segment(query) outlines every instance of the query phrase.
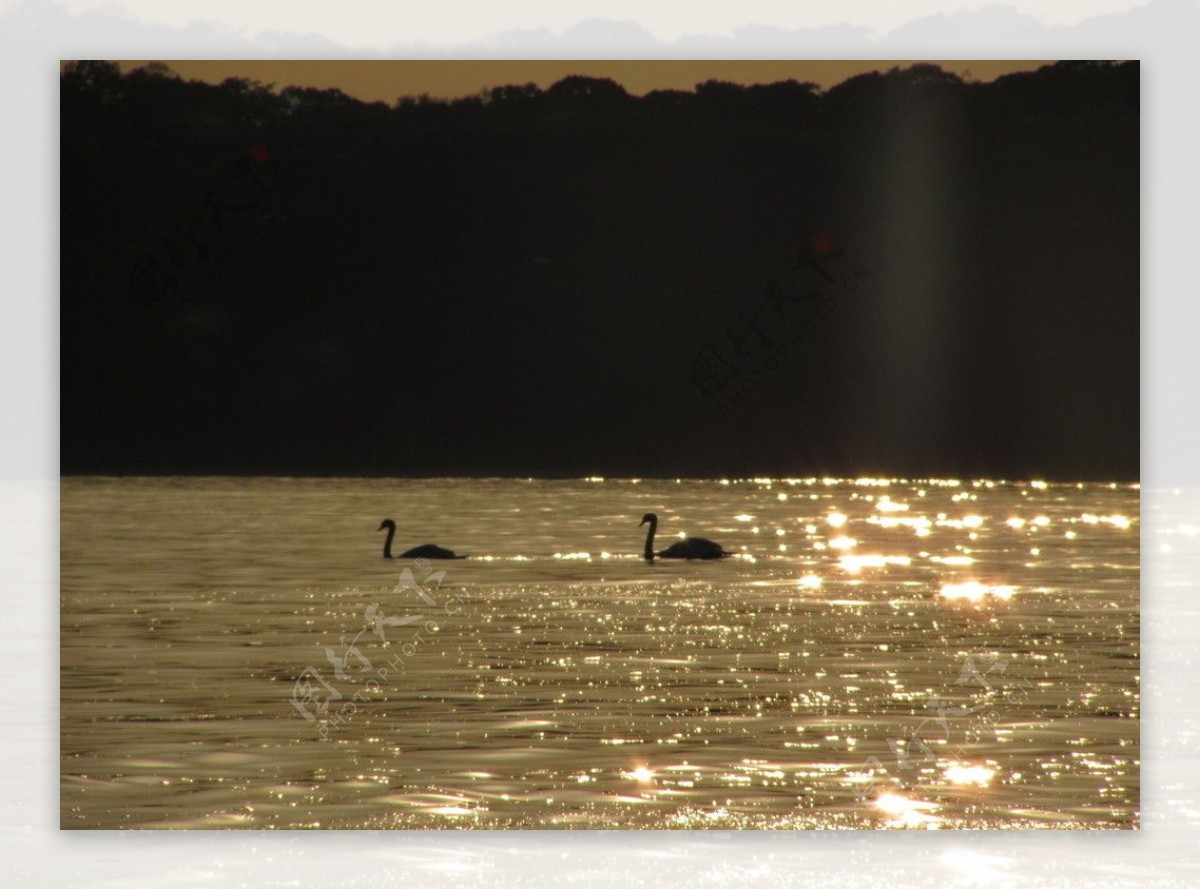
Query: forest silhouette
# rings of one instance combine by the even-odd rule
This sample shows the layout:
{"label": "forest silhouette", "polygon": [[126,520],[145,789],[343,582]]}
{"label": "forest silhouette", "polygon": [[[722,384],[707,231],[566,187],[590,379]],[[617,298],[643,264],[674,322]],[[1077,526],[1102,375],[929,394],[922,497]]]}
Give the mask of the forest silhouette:
{"label": "forest silhouette", "polygon": [[[571,76],[547,88],[508,84],[457,101],[403,96],[392,105],[361,102],[340,92],[230,79],[219,85],[183,81],[159,63],[122,75],[112,62],[73,62],[61,73],[61,462],[63,472],[456,475],[935,475],[1131,479],[1139,475],[1139,68],[1136,62],[1066,62],[977,84],[928,64],[858,76],[826,91],[796,80],[752,87],[716,81],[634,97],[614,81]],[[732,403],[694,384],[697,356],[709,348],[737,363],[743,378],[760,362],[745,331],[768,294],[836,289],[796,259],[813,244],[835,247],[866,274],[804,341]],[[765,313],[762,335],[777,344],[797,330]]]}

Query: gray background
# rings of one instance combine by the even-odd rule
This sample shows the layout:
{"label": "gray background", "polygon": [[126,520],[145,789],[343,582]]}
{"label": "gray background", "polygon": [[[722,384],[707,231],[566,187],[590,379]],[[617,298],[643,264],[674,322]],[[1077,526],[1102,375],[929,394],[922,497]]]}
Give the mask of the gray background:
{"label": "gray background", "polygon": [[[1192,390],[1200,376],[1191,270],[1198,250],[1196,145],[1200,143],[1195,105],[1200,7],[1195,0],[1164,0],[1068,24],[1048,24],[1003,5],[959,13],[953,0],[929,0],[910,23],[878,30],[865,20],[797,29],[795,4],[746,4],[747,25],[719,35],[660,39],[628,16],[617,22],[577,2],[578,25],[493,33],[484,43],[425,42],[410,8],[380,21],[376,51],[347,48],[302,22],[293,32],[287,22],[254,36],[214,21],[263,4],[226,4],[209,16],[189,6],[172,14],[197,21],[175,27],[145,23],[117,5],[74,14],[64,5],[0,2],[0,101],[4,109],[0,190],[4,261],[0,266],[0,362],[3,366],[0,450],[0,612],[7,637],[0,652],[9,682],[0,760],[0,883],[6,886],[546,886],[1200,886],[1200,738],[1196,579],[1200,565],[1200,467],[1192,465],[1200,440]],[[641,833],[214,833],[58,832],[58,498],[57,99],[59,58],[122,58],[927,58],[1140,58],[1143,84],[1142,375],[1143,419],[1143,828],[1129,833]],[[1045,3],[1050,20],[1070,21],[1075,5]],[[527,20],[549,4],[513,3]],[[772,12],[791,15],[790,22],[772,26]],[[326,13],[335,29],[338,4]]]}

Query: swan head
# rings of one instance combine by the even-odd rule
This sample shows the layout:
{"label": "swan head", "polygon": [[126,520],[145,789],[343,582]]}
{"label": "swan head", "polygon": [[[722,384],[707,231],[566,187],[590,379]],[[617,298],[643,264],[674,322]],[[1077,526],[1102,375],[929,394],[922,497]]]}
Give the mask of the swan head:
{"label": "swan head", "polygon": [[656,513],[647,513],[643,516],[639,526],[644,525],[648,523],[656,525],[658,521]]}
{"label": "swan head", "polygon": [[393,520],[389,518],[382,521],[377,531],[383,530],[387,528],[393,529],[395,528],[395,524]]}

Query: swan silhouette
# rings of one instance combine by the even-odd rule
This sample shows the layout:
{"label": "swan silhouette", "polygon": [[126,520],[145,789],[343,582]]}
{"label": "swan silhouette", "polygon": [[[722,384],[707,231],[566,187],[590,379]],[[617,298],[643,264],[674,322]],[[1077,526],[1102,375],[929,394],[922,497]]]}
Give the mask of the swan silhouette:
{"label": "swan silhouette", "polygon": [[644,553],[645,560],[651,561],[656,557],[674,559],[701,559],[708,560],[725,558],[733,554],[723,550],[722,546],[708,539],[689,537],[675,543],[656,554],[653,550],[653,544],[658,522],[656,514],[647,512],[639,525],[649,524]]}
{"label": "swan silhouette", "polygon": [[[468,555],[457,555],[452,551],[433,544],[427,544],[408,549],[397,558],[455,559],[465,559]],[[396,529],[396,523],[390,518],[382,521],[377,532],[386,528],[388,532],[384,546],[383,557],[389,559],[393,558],[391,547]]]}

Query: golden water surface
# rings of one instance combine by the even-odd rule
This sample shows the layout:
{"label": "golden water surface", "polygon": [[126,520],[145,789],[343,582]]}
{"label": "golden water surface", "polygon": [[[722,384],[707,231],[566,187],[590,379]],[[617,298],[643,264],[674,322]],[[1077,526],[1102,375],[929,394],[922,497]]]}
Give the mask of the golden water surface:
{"label": "golden water surface", "polygon": [[[624,480],[172,478],[71,477],[61,487],[61,823],[64,828],[1137,828],[1139,819],[1139,492],[1137,484],[868,479]],[[659,515],[658,550],[685,534],[713,538],[736,556],[720,562],[643,561],[644,512]],[[430,562],[381,558],[384,516],[398,523],[395,552],[433,541],[471,558]]]}

